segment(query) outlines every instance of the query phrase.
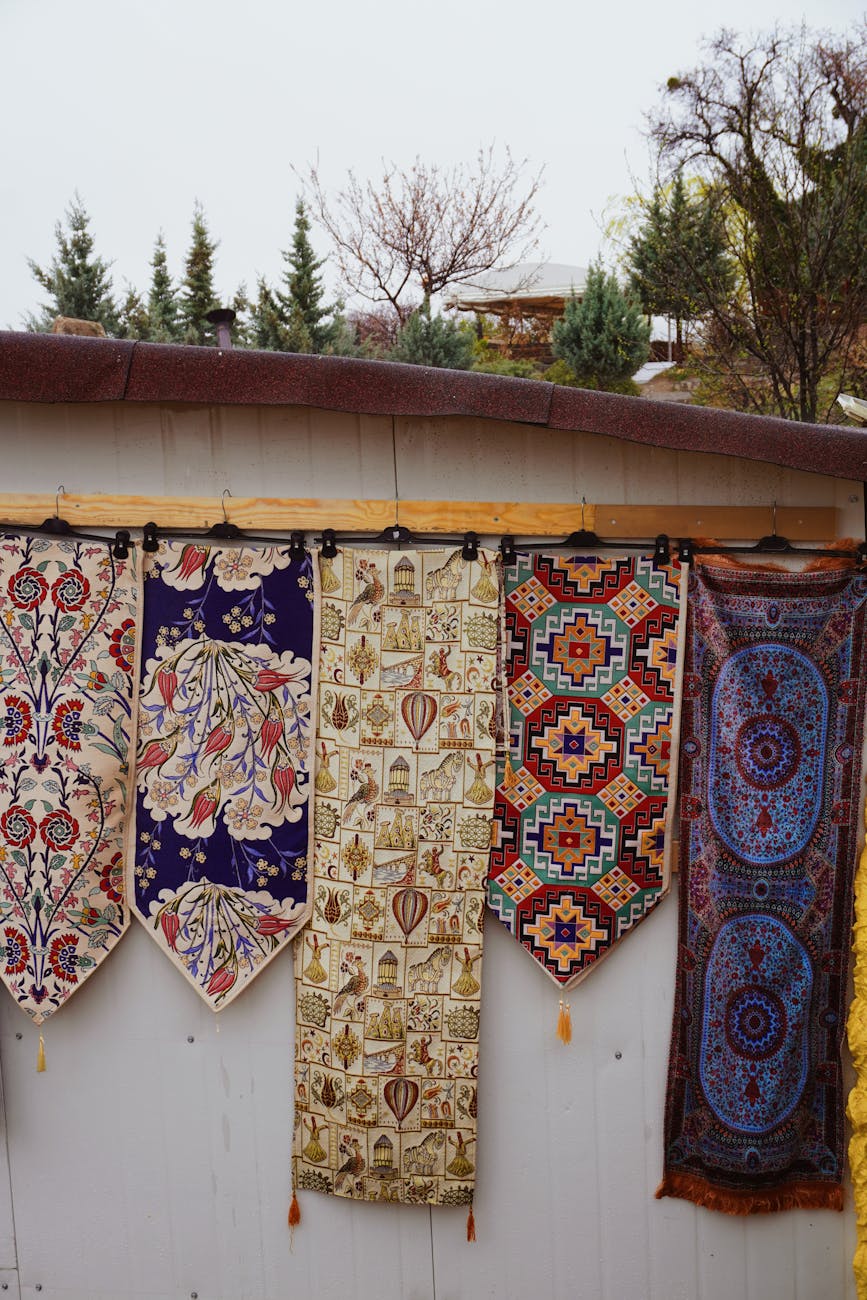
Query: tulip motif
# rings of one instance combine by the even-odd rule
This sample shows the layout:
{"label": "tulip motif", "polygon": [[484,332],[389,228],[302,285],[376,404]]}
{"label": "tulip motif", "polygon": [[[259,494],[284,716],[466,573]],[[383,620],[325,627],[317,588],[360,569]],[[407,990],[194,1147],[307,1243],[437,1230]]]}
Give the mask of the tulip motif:
{"label": "tulip motif", "polygon": [[272,786],[275,792],[275,805],[280,811],[284,808],[292,793],[295,783],[295,771],[291,763],[286,762],[282,763],[277,762],[272,770]]}
{"label": "tulip motif", "polygon": [[138,758],[137,766],[138,772],[154,769],[158,772],[162,767],[174,754],[178,744],[177,731],[166,737],[152,740],[147,743]]}
{"label": "tulip motif", "polygon": [[193,800],[190,817],[190,824],[192,828],[197,828],[215,816],[220,800],[221,789],[219,782],[216,780],[198,791]]}
{"label": "tulip motif", "polygon": [[173,951],[177,951],[176,944],[180,926],[179,918],[176,912],[166,911],[161,915],[161,924],[166,941],[169,947]]}
{"label": "tulip motif", "polygon": [[163,668],[157,672],[156,677],[157,685],[165,705],[166,709],[172,710],[174,697],[177,690],[178,682],[177,674],[173,669]]}
{"label": "tulip motif", "polygon": [[261,935],[266,936],[276,935],[292,927],[294,922],[291,920],[271,915],[267,915],[260,918],[256,926],[256,932]]}
{"label": "tulip motif", "polygon": [[191,577],[202,568],[208,557],[210,548],[197,544],[189,544],[182,549],[179,567],[179,577],[186,580]]}
{"label": "tulip motif", "polygon": [[264,758],[268,760],[272,752],[284,735],[284,716],[278,706],[274,715],[270,711],[263,721],[260,729],[259,738],[261,748]]}
{"label": "tulip motif", "polygon": [[207,993],[212,996],[219,996],[224,994],[234,985],[237,975],[237,970],[225,965],[214,971],[207,986]]}
{"label": "tulip motif", "polygon": [[235,727],[233,720],[228,728],[220,721],[211,731],[206,742],[203,757],[221,754],[231,744],[234,737]]}
{"label": "tulip motif", "polygon": [[294,679],[291,674],[268,668],[260,669],[253,684],[254,689],[260,692],[265,693],[275,690]]}

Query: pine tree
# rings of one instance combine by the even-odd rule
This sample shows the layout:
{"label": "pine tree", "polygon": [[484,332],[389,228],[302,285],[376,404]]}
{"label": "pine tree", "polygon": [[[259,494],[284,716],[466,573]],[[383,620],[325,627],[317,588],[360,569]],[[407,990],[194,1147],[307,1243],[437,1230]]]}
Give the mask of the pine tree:
{"label": "pine tree", "polygon": [[129,285],[119,310],[118,319],[117,337],[125,339],[138,340],[149,340],[151,336],[150,320],[148,310],[141,296],[133,286]]}
{"label": "pine tree", "polygon": [[185,264],[185,272],[180,299],[180,318],[184,343],[212,345],[215,337],[213,328],[205,319],[207,313],[219,305],[216,299],[213,282],[213,264],[217,243],[210,239],[201,203],[195,202],[193,218],[191,242]]}
{"label": "pine tree", "polygon": [[112,291],[110,264],[94,254],[94,241],[89,229],[90,219],[77,192],[66,212],[66,230],[59,220],[54,228],[58,251],[47,268],[43,268],[31,259],[27,259],[30,270],[40,285],[51,295],[52,301],[43,305],[41,318],[31,316],[27,327],[36,330],[46,330],[57,315],[100,322],[109,335],[117,333],[119,321]]}
{"label": "pine tree", "polygon": [[611,390],[622,386],[647,358],[650,330],[637,305],[623,294],[614,276],[605,272],[600,264],[589,268],[584,297],[579,301],[573,296],[567,304],[563,315],[552,327],[553,354],[567,363],[582,386]]}
{"label": "pine tree", "polygon": [[391,359],[412,364],[463,370],[469,369],[472,363],[474,350],[474,334],[471,326],[438,315],[431,315],[429,300],[412,314],[402,327],[390,355]]}
{"label": "pine tree", "polygon": [[333,340],[335,329],[333,320],[326,319],[334,314],[335,306],[323,306],[324,287],[319,273],[326,260],[316,258],[309,238],[311,227],[303,201],[299,199],[296,204],[295,224],[291,249],[283,251],[282,256],[286,264],[283,275],[286,291],[277,290],[275,294],[291,342],[286,350],[322,353]]}
{"label": "pine tree", "polygon": [[179,318],[179,308],[175,290],[168,270],[165,244],[162,231],[155,240],[153,256],[151,261],[152,275],[148,301],[149,337],[151,341],[165,343],[181,341],[182,333]]}
{"label": "pine tree", "polygon": [[250,333],[252,346],[261,350],[281,351],[288,350],[286,344],[286,329],[282,320],[280,308],[273,291],[264,279],[260,277],[257,287],[258,293],[256,301],[250,305]]}
{"label": "pine tree", "polygon": [[725,252],[725,234],[722,220],[709,195],[690,198],[682,174],[679,170],[667,195],[658,187],[648,207],[646,221],[630,241],[628,253],[629,281],[647,315],[663,315],[675,321],[677,347],[682,347],[684,323],[702,316],[708,295],[730,294],[733,286],[732,270]]}

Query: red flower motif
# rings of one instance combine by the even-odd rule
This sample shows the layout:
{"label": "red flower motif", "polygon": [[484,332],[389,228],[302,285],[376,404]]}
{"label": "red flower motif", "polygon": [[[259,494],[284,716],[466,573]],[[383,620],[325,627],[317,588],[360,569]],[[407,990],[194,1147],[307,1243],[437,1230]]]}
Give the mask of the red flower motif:
{"label": "red flower motif", "polygon": [[234,737],[234,722],[229,730],[222,723],[218,723],[209,734],[205,747],[203,757],[219,754],[230,745]]}
{"label": "red flower motif", "polygon": [[272,786],[275,792],[275,804],[282,810],[290,796],[295,784],[295,771],[290,763],[276,763],[272,771]]}
{"label": "red flower motif", "polygon": [[4,746],[14,746],[23,742],[29,733],[32,722],[32,713],[29,703],[21,697],[16,695],[7,695],[4,702],[6,711],[5,716],[0,722],[0,726],[5,732],[3,739]]}
{"label": "red flower motif", "polygon": [[73,751],[81,750],[80,738],[82,723],[81,715],[84,708],[83,700],[73,699],[61,703],[57,708],[52,719],[52,727],[58,744]]}
{"label": "red flower motif", "polygon": [[28,566],[19,570],[10,577],[7,588],[10,599],[17,608],[24,610],[33,610],[43,601],[48,591],[47,581],[39,571]]}
{"label": "red flower motif", "polygon": [[253,685],[256,690],[262,692],[268,692],[276,689],[293,679],[291,675],[272,669],[260,669]]}
{"label": "red flower motif", "polygon": [[85,905],[82,909],[80,918],[81,924],[93,926],[101,919],[101,914],[99,910],[89,905]]}
{"label": "red flower motif", "polygon": [[263,755],[267,761],[273,750],[284,734],[284,719],[281,711],[276,719],[269,716],[265,718],[260,729],[259,739]]}
{"label": "red flower motif", "polygon": [[205,991],[210,995],[219,995],[228,991],[235,982],[237,974],[236,970],[224,965],[213,973]]}
{"label": "red flower motif", "polygon": [[256,932],[261,935],[275,935],[291,927],[295,923],[290,920],[271,915],[267,915],[260,918],[256,927]]}
{"label": "red flower motif", "polygon": [[179,918],[175,912],[167,911],[162,914],[161,921],[162,928],[167,942],[172,951],[176,951],[176,942],[180,927]]}
{"label": "red flower motif", "polygon": [[201,789],[194,798],[191,811],[190,824],[192,828],[197,828],[215,815],[220,799],[220,786],[218,782],[213,782],[208,786]]}
{"label": "red flower motif", "polygon": [[98,692],[105,689],[109,686],[109,681],[104,673],[97,671],[92,671],[89,675],[87,685],[87,689],[93,692]]}
{"label": "red flower motif", "polygon": [[189,544],[182,549],[179,568],[179,576],[183,579],[189,578],[203,566],[209,554],[209,549],[199,544]]}
{"label": "red flower motif", "polygon": [[31,844],[36,834],[36,823],[28,811],[19,805],[13,805],[0,816],[0,829],[8,844],[18,848]]}
{"label": "red flower motif", "polygon": [[158,671],[156,677],[157,685],[165,705],[166,709],[172,709],[174,696],[177,690],[178,681],[177,673],[173,670],[163,668]]}
{"label": "red flower motif", "polygon": [[135,625],[133,619],[126,619],[119,627],[113,630],[109,647],[109,652],[117,663],[119,668],[128,674],[132,672],[135,642]]}
{"label": "red flower motif", "polygon": [[107,900],[117,903],[121,902],[123,898],[123,855],[118,851],[101,870],[100,882],[100,888],[106,895]]}
{"label": "red flower motif", "polygon": [[78,981],[77,970],[78,961],[76,951],[79,939],[75,934],[67,933],[53,940],[49,954],[49,962],[56,977],[73,984]]}
{"label": "red flower motif", "polygon": [[46,846],[57,851],[70,849],[77,840],[79,833],[79,822],[64,809],[57,809],[52,811],[43,818],[39,825],[39,832]]}
{"label": "red flower motif", "polygon": [[90,594],[90,584],[86,577],[77,569],[71,568],[56,579],[51,588],[51,597],[58,609],[65,613],[77,611],[82,608]]}
{"label": "red flower motif", "polygon": [[19,974],[25,970],[30,956],[29,947],[25,935],[15,927],[9,926],[4,928],[6,956],[5,974],[10,975]]}

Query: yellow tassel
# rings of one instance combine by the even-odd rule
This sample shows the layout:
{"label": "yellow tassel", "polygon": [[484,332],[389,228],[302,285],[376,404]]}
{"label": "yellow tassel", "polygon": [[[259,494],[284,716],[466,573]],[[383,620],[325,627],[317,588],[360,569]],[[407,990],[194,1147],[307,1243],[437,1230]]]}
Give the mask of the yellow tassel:
{"label": "yellow tassel", "polygon": [[564,1044],[569,1044],[572,1039],[572,1032],[570,1004],[562,999],[560,999],[557,1029],[557,1037]]}
{"label": "yellow tassel", "polygon": [[517,782],[511,762],[510,757],[507,754],[504,765],[504,771],[502,783],[502,788],[506,790],[514,788]]}
{"label": "yellow tassel", "polygon": [[44,1041],[42,1033],[40,1033],[39,1037],[37,1059],[37,1072],[45,1072],[46,1068]]}
{"label": "yellow tassel", "polygon": [[290,1229],[294,1229],[300,1222],[301,1218],[299,1206],[296,1193],[293,1190],[293,1195],[288,1214],[288,1224]]}
{"label": "yellow tassel", "polygon": [[467,1242],[476,1242],[476,1233],[472,1202],[469,1207],[467,1222]]}

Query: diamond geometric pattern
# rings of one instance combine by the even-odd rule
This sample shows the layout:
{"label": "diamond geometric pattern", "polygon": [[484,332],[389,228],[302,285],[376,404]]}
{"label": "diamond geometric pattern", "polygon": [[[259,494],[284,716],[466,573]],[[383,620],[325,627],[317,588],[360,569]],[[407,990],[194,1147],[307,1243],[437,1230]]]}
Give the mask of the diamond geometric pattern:
{"label": "diamond geometric pattern", "polygon": [[676,791],[671,762],[677,727],[675,693],[681,634],[681,573],[676,561],[662,566],[648,557],[555,556],[522,554],[506,574],[510,764],[500,770],[487,900],[502,922],[561,987],[568,988],[586,975],[664,896],[669,886],[665,836]]}

